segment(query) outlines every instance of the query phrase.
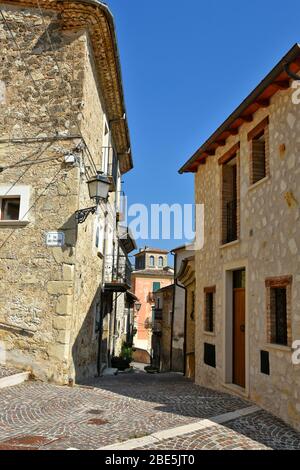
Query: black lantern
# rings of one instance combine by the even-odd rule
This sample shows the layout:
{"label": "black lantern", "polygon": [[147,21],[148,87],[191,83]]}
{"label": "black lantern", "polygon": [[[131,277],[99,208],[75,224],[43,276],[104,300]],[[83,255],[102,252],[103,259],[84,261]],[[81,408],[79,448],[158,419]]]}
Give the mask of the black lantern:
{"label": "black lantern", "polygon": [[90,198],[95,200],[97,204],[102,200],[107,200],[109,190],[110,186],[110,181],[107,177],[100,174],[97,174],[96,176],[91,179],[87,182],[89,191]]}
{"label": "black lantern", "polygon": [[84,223],[89,214],[93,214],[96,213],[98,204],[102,200],[107,200],[110,186],[110,180],[106,177],[99,173],[94,177],[87,182],[88,186],[89,194],[91,199],[95,200],[96,206],[84,209],[81,209],[76,212],[76,219],[79,224]]}

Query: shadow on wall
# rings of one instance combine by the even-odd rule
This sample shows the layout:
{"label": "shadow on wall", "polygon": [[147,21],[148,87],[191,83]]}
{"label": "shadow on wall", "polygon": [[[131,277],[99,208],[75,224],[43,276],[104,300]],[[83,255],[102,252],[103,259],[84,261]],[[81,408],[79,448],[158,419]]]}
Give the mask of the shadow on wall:
{"label": "shadow on wall", "polygon": [[[80,329],[74,342],[72,349],[72,356],[73,362],[75,383],[81,383],[85,380],[94,377],[98,375],[98,363],[100,368],[103,364],[108,365],[110,356],[109,343],[110,314],[112,313],[113,307],[112,297],[111,293],[103,293],[100,285],[96,292],[87,314],[86,314]],[[101,342],[100,348],[99,341]]]}
{"label": "shadow on wall", "polygon": [[[72,347],[72,355],[75,379],[76,384],[84,378],[96,376],[97,372],[98,342],[98,334],[95,330],[95,312],[96,306],[100,301],[101,289],[100,286],[97,290],[92,302],[85,317]],[[72,328],[76,328],[76,324],[74,324]],[[75,322],[79,320],[76,317]]]}

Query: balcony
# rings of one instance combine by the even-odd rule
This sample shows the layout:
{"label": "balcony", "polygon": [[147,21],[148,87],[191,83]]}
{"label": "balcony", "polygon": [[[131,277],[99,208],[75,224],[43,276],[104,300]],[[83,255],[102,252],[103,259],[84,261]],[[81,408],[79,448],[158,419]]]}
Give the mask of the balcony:
{"label": "balcony", "polygon": [[154,335],[161,336],[162,334],[162,323],[159,321],[156,321],[152,322],[152,332]]}
{"label": "balcony", "polygon": [[105,258],[104,280],[105,284],[105,290],[113,292],[125,292],[130,289],[131,285],[131,280],[132,266],[128,258],[124,256],[119,256],[107,255]]}
{"label": "balcony", "polygon": [[117,186],[118,170],[118,160],[115,152],[113,148],[114,147],[102,147],[102,166],[104,174],[110,179],[111,183],[110,190],[111,192],[116,191]]}
{"label": "balcony", "polygon": [[237,240],[237,202],[238,201],[234,200],[229,202],[226,205],[226,233],[225,240],[223,240],[223,243],[226,244],[234,241]]}
{"label": "balcony", "polygon": [[163,314],[163,313],[162,309],[154,309],[154,318],[155,322],[157,320],[162,320]]}
{"label": "balcony", "polygon": [[162,322],[160,321],[154,320],[154,321],[149,318],[147,319],[146,319],[144,324],[144,328],[148,330],[151,330],[152,334],[155,334],[161,336],[162,334]]}
{"label": "balcony", "polygon": [[153,292],[149,292],[147,296],[147,302],[150,303],[154,303],[155,301],[154,293]]}

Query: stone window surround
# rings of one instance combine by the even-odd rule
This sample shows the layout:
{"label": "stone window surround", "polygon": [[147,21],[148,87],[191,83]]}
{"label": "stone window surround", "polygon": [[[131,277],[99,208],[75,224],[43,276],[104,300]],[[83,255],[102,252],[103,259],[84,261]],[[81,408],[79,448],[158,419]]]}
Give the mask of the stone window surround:
{"label": "stone window surround", "polygon": [[31,190],[30,186],[24,185],[14,185],[0,184],[0,199],[7,197],[15,197],[20,198],[20,207],[19,220],[0,220],[0,226],[22,226],[26,225],[31,221],[29,220],[30,214],[30,202]]}
{"label": "stone window surround", "polygon": [[[265,279],[266,293],[266,341],[268,346],[271,347],[279,348],[282,350],[290,351],[292,342],[292,319],[291,321],[292,313],[292,287],[293,277],[290,275],[286,276],[272,277]],[[287,345],[280,345],[276,343],[271,342],[271,326],[272,322],[271,313],[271,288],[286,288],[287,302]]]}
{"label": "stone window surround", "polygon": [[[249,151],[250,158],[249,159],[249,186],[250,188],[258,186],[257,184],[267,180],[270,176],[270,164],[269,160],[270,152],[270,148],[269,125],[269,116],[267,116],[257,125],[248,133]],[[266,169],[265,173],[265,177],[258,181],[253,183],[253,151],[252,142],[263,130],[265,134],[265,165]]]}
{"label": "stone window surround", "polygon": [[[216,293],[216,285],[208,287],[206,287],[204,289],[204,300],[203,319],[203,333],[208,336],[216,336],[215,331],[215,321],[216,305],[216,301],[215,297]],[[206,294],[208,294],[210,293],[214,294],[214,300],[213,319],[213,331],[210,331],[206,330]]]}
{"label": "stone window surround", "polygon": [[[234,145],[218,159],[218,163],[220,167],[220,189],[221,187],[220,196],[220,231],[220,248],[230,246],[234,244],[239,243],[241,230],[240,229],[240,141],[239,141]],[[231,160],[236,155],[237,175],[237,239],[231,242],[227,243],[223,243],[223,222],[222,224],[223,217],[223,213],[222,209],[223,205],[223,166]]]}

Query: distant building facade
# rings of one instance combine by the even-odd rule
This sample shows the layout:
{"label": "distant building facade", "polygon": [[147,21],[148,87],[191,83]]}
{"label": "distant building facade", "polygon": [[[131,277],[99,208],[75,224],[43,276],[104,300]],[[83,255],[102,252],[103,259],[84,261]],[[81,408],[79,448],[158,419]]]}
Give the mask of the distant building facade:
{"label": "distant building facade", "polygon": [[138,252],[135,256],[135,269],[132,274],[132,290],[140,303],[140,309],[135,315],[135,322],[136,334],[134,337],[134,345],[136,349],[146,351],[149,357],[151,354],[152,335],[151,326],[153,312],[155,305],[154,292],[173,283],[174,276],[174,272],[168,265],[168,251],[159,249],[145,247]]}
{"label": "distant building facade", "polygon": [[162,372],[171,371],[171,358],[172,336],[173,305],[174,297],[174,292],[175,284],[170,285],[162,288],[155,292],[154,293],[154,306],[152,316],[151,328],[152,334],[152,365],[158,368]]}

